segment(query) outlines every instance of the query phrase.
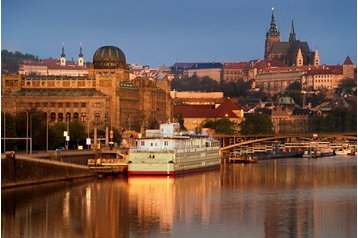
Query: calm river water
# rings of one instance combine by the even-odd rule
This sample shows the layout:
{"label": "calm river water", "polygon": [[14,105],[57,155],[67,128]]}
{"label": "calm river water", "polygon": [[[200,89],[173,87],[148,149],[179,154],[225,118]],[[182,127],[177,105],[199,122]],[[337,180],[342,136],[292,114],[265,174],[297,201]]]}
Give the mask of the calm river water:
{"label": "calm river water", "polygon": [[7,190],[2,190],[1,207],[1,237],[107,237],[226,237],[357,237],[357,182],[356,157],[340,157],[336,156],[316,159],[303,159],[303,158],[262,161],[256,164],[223,164],[221,170],[190,174],[174,178],[158,177],[151,178],[145,177],[129,178],[123,177],[108,179],[90,179],[58,183]]}

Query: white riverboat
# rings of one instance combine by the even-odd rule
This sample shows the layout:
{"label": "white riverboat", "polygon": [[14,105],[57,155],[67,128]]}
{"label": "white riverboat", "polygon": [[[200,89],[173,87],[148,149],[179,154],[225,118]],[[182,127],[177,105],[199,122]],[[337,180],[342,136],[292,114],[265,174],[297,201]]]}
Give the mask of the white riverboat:
{"label": "white riverboat", "polygon": [[219,142],[207,135],[201,134],[184,134],[179,132],[179,123],[167,123],[165,124],[161,124],[159,130],[147,130],[145,137],[136,140],[136,146],[130,148],[128,162],[128,175],[174,175],[189,172],[209,169],[214,168],[219,168],[220,164],[219,149]]}

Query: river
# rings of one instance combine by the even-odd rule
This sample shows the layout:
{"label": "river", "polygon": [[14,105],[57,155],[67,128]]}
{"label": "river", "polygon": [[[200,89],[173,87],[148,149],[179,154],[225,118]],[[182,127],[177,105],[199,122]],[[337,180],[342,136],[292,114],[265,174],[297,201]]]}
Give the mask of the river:
{"label": "river", "polygon": [[256,164],[222,164],[220,170],[189,174],[173,178],[165,177],[124,177],[100,179],[95,178],[12,189],[2,190],[1,207],[1,237],[123,237],[245,237],[357,237],[357,167],[356,157],[340,157],[336,156],[313,159],[298,158],[262,161]]}

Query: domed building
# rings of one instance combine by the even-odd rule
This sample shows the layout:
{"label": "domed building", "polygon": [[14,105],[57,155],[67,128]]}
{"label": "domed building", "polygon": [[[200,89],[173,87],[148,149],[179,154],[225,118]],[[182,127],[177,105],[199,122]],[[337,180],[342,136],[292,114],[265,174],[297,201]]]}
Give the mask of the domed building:
{"label": "domed building", "polygon": [[[113,128],[138,132],[159,123],[168,121],[172,115],[169,81],[158,81],[139,77],[132,80],[129,79],[129,67],[124,53],[120,48],[113,46],[102,46],[93,54],[93,62],[88,69],[88,76],[69,77],[65,76],[19,76],[19,82],[10,88],[2,88],[2,91],[12,92],[2,97],[2,108],[5,112],[16,113],[29,110],[33,108],[42,111],[46,114],[50,124],[75,120],[81,120],[88,129],[107,128]],[[106,142],[108,143],[108,133],[106,133]],[[6,81],[6,77],[2,77],[4,82]],[[1,85],[10,85],[5,83]]]}
{"label": "domed building", "polygon": [[94,54],[93,59],[93,64],[94,68],[99,69],[116,69],[118,68],[129,69],[128,65],[127,65],[125,56],[122,50],[117,47],[113,46],[103,46],[98,49]]}

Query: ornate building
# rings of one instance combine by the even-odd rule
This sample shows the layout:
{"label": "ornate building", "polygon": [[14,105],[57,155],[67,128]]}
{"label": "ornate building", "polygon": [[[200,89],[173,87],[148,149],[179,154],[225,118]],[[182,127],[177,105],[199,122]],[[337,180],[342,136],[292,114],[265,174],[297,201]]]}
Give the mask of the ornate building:
{"label": "ornate building", "polygon": [[309,47],[307,42],[303,42],[297,39],[293,22],[292,20],[291,24],[291,28],[289,36],[289,41],[285,42],[281,41],[280,37],[280,33],[277,26],[275,17],[274,13],[274,9],[272,9],[272,13],[270,27],[266,34],[265,45],[264,60],[278,60],[288,66],[316,65],[320,65],[320,62],[318,50],[312,52]]}
{"label": "ornate building", "polygon": [[88,68],[84,63],[84,59],[82,51],[82,44],[80,47],[80,51],[77,62],[72,60],[67,62],[65,52],[64,45],[62,45],[62,51],[59,59],[47,59],[36,61],[28,60],[19,65],[19,74],[24,75],[31,75],[54,76],[75,76],[73,77],[82,76],[88,76]]}
{"label": "ornate building", "polygon": [[170,85],[168,80],[157,81],[146,78],[137,78],[129,81],[129,70],[124,53],[118,47],[110,46],[105,46],[98,49],[93,56],[93,62],[90,66],[86,77],[61,76],[21,75],[3,75],[2,81],[7,83],[2,83],[2,111],[13,113],[25,111],[35,108],[47,114],[50,123],[72,120],[80,120],[91,128],[108,125],[117,128],[122,128],[139,131],[144,129],[153,123],[164,122],[170,119],[172,114],[170,92]]}

